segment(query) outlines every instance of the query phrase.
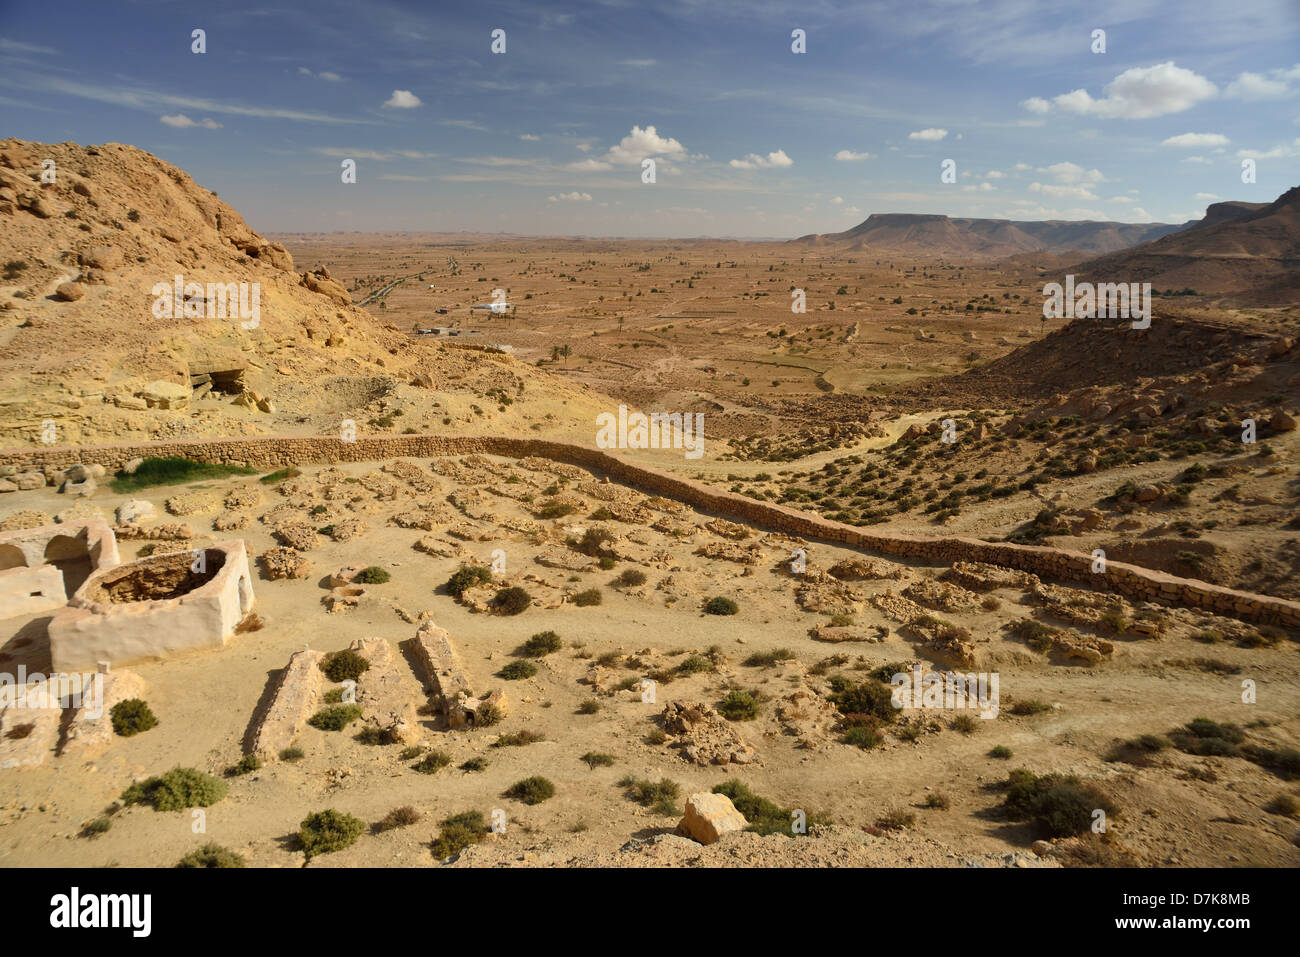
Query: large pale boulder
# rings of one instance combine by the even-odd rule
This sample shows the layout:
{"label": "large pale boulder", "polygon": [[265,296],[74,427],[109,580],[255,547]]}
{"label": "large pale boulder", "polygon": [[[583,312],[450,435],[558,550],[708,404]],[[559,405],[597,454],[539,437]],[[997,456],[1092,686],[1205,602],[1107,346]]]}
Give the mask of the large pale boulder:
{"label": "large pale boulder", "polygon": [[685,815],[678,826],[678,831],[705,845],[715,843],[723,834],[735,831],[742,831],[749,823],[735,807],[730,799],[723,794],[700,792],[689,796],[686,803]]}

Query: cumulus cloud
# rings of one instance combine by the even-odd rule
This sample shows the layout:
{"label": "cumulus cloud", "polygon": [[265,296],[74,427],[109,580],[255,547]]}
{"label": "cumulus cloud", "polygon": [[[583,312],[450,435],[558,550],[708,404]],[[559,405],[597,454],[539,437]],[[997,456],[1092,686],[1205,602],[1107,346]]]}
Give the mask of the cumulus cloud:
{"label": "cumulus cloud", "polygon": [[1167,138],[1161,142],[1165,146],[1195,148],[1227,146],[1230,141],[1225,135],[1214,133],[1186,133]]}
{"label": "cumulus cloud", "polygon": [[179,113],[172,115],[164,115],[159,118],[161,122],[174,128],[194,128],[215,129],[222,128],[221,124],[209,118],[205,118],[199,121],[192,120],[184,114]]}
{"label": "cumulus cloud", "polygon": [[1001,179],[1005,178],[1006,174],[998,170],[990,170],[984,174],[986,179]]}
{"label": "cumulus cloud", "polygon": [[421,106],[422,102],[415,94],[410,91],[404,90],[394,90],[391,96],[383,105],[384,107],[397,108],[413,108]]}
{"label": "cumulus cloud", "polygon": [[1064,161],[1038,170],[1050,174],[1057,183],[1070,185],[1081,184],[1090,185],[1107,181],[1105,177],[1098,169],[1086,170],[1081,166],[1072,162]]}
{"label": "cumulus cloud", "polygon": [[575,201],[588,202],[592,201],[592,197],[589,193],[573,191],[574,192],[564,193],[557,195],[548,196],[548,202],[569,201]]}
{"label": "cumulus cloud", "polygon": [[742,159],[734,159],[729,162],[730,167],[740,169],[748,169],[787,168],[793,166],[793,161],[781,148],[764,157],[753,153],[748,154]]}
{"label": "cumulus cloud", "polygon": [[1063,198],[1097,200],[1096,196],[1088,186],[1075,185],[1045,184],[1038,182],[1034,182],[1029,185],[1028,189],[1032,192],[1040,193],[1054,199]]}
{"label": "cumulus cloud", "polygon": [[908,134],[908,138],[912,140],[929,141],[942,141],[948,134],[948,130],[940,128],[929,128],[912,132]]}
{"label": "cumulus cloud", "polygon": [[1053,107],[1070,113],[1108,118],[1142,119],[1182,112],[1217,94],[1218,90],[1214,83],[1191,70],[1179,67],[1171,61],[1148,67],[1135,67],[1121,73],[1105,87],[1102,98],[1095,98],[1083,88],[1054,97],[1050,103],[1037,96],[1021,102],[1021,106],[1031,112],[1046,113]]}
{"label": "cumulus cloud", "polygon": [[1292,86],[1296,81],[1300,81],[1300,63],[1288,69],[1277,69],[1269,71],[1268,75],[1251,72],[1243,72],[1225,88],[1225,96],[1248,101],[1259,100],[1282,99],[1300,93],[1300,86]]}
{"label": "cumulus cloud", "polygon": [[834,156],[835,160],[843,162],[852,162],[876,158],[875,155],[868,152],[856,152],[851,150],[843,149],[837,152]]}

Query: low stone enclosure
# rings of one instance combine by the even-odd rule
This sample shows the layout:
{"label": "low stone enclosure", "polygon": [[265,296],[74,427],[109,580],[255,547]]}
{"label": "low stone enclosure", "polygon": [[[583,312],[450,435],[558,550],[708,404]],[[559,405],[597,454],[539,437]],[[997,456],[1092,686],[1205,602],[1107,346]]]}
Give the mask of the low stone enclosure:
{"label": "low stone enclosure", "polygon": [[0,532],[0,619],[37,613],[63,607],[93,571],[115,567],[121,562],[113,529],[104,522],[91,520]]}
{"label": "low stone enclosure", "polygon": [[48,626],[52,665],[57,672],[95,669],[100,661],[120,665],[205,648],[220,647],[233,635],[238,624],[253,606],[254,598],[246,547],[241,539],[206,546],[200,556],[186,551],[150,557],[93,572],[63,609],[55,613]]}
{"label": "low stone enclosure", "polygon": [[1059,548],[988,542],[973,538],[916,536],[868,531],[781,505],[759,501],[648,467],[632,464],[597,449],[572,443],[503,436],[400,435],[360,437],[349,443],[334,437],[255,437],[69,447],[49,447],[0,451],[0,465],[14,465],[26,470],[94,463],[113,471],[136,457],[180,456],[203,461],[272,469],[290,465],[377,461],[403,457],[444,457],[478,453],[516,458],[541,457],[580,466],[647,493],[677,499],[699,510],[778,532],[936,564],[963,561],[982,562],[1031,572],[1045,579],[1077,582],[1135,600],[1185,606],[1261,624],[1300,628],[1300,602],[1241,591],[1110,560],[1102,572],[1093,572],[1091,555]]}
{"label": "low stone enclosure", "polygon": [[38,766],[51,754],[81,759],[92,758],[115,740],[110,710],[124,699],[143,697],[146,683],[134,672],[123,670],[104,673],[62,674],[57,683],[48,679],[28,681],[22,672],[17,677],[22,684],[6,681],[0,684],[0,770]]}

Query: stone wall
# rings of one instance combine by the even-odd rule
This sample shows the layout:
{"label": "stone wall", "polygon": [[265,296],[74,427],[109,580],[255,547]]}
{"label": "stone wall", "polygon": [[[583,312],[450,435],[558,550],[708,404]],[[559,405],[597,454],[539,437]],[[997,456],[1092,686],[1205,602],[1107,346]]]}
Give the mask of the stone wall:
{"label": "stone wall", "polygon": [[912,536],[860,529],[792,508],[756,500],[649,467],[631,464],[599,449],[568,443],[504,436],[399,435],[360,437],[350,444],[333,437],[254,437],[0,451],[0,466],[13,465],[25,470],[99,463],[112,472],[137,456],[175,456],[268,469],[294,464],[326,464],[481,453],[517,458],[536,456],[577,465],[647,493],[677,499],[697,509],[756,527],[862,549],[879,554],[937,564],[974,560],[1031,572],[1049,580],[1073,581],[1130,598],[1190,607],[1264,624],[1300,627],[1300,603],[1221,587],[1120,562],[1107,562],[1105,572],[1092,573],[1090,555],[1059,548],[986,542],[970,538]]}

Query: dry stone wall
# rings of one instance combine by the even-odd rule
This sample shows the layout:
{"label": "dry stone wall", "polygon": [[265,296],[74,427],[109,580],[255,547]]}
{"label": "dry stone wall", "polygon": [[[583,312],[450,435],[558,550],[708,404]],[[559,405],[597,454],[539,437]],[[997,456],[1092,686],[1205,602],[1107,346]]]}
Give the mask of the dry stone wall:
{"label": "dry stone wall", "polygon": [[1121,562],[1107,562],[1105,572],[1093,573],[1090,555],[1058,548],[987,542],[972,538],[912,536],[865,530],[780,505],[758,501],[652,468],[632,464],[597,449],[570,443],[506,436],[401,435],[361,437],[350,443],[331,437],[255,437],[73,447],[54,447],[0,451],[0,466],[15,465],[22,471],[69,467],[74,464],[100,464],[112,472],[137,457],[180,456],[204,461],[271,469],[293,464],[324,464],[386,460],[397,457],[437,457],[478,453],[520,458],[533,456],[580,466],[649,494],[678,499],[701,511],[783,533],[935,564],[974,560],[1027,571],[1048,579],[1080,582],[1130,598],[1190,607],[1264,624],[1300,627],[1300,602],[1249,593],[1175,576]]}

